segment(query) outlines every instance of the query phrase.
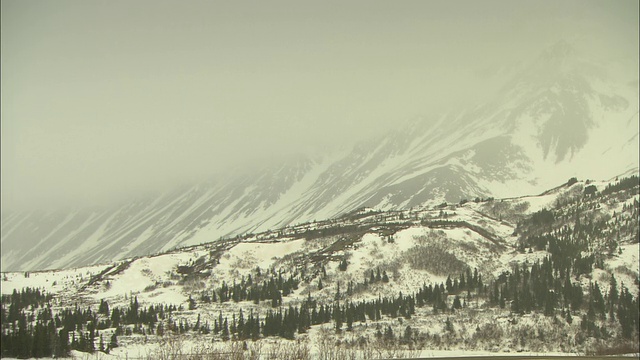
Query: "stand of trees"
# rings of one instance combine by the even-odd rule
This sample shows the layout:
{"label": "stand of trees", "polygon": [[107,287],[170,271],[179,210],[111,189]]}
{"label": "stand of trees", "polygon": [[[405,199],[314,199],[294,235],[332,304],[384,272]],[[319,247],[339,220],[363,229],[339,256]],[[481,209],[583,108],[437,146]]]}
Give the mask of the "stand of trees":
{"label": "stand of trees", "polygon": [[[53,357],[68,357],[72,349],[91,353],[95,351],[109,352],[109,350],[118,346],[117,337],[123,334],[153,334],[157,323],[177,309],[174,305],[156,305],[145,308],[140,306],[136,297],[132,299],[128,307],[124,309],[114,308],[109,311],[109,304],[102,300],[97,313],[90,308],[82,309],[76,305],[73,309],[66,308],[59,311],[54,315],[50,303],[52,296],[39,289],[25,288],[20,292],[14,291],[12,295],[4,295],[0,304],[0,312],[2,328],[0,347],[0,356],[5,357],[28,358]],[[106,339],[104,329],[115,328]]]}
{"label": "stand of trees", "polygon": [[33,357],[49,357],[54,356],[59,357],[68,356],[70,350],[69,333],[66,329],[57,329],[53,318],[50,303],[52,296],[39,289],[26,288],[19,292],[15,290],[11,295],[3,295],[0,307],[2,330],[0,345],[0,353],[2,357],[28,358]]}
{"label": "stand of trees", "polygon": [[299,280],[291,274],[287,280],[282,275],[280,271],[277,275],[272,274],[270,278],[259,283],[254,281],[250,274],[245,280],[244,276],[239,284],[234,281],[232,286],[223,281],[220,287],[212,291],[202,291],[200,295],[200,301],[204,303],[220,302],[221,303],[231,301],[237,302],[250,300],[257,304],[261,301],[270,300],[273,307],[277,307],[281,305],[283,296],[287,296],[298,289]]}
{"label": "stand of trees", "polygon": [[[227,314],[220,312],[211,329],[208,321],[201,321],[200,315],[194,325],[185,319],[174,320],[172,313],[183,309],[170,305],[140,306],[137,297],[132,297],[127,308],[110,308],[106,301],[101,301],[96,312],[90,308],[82,309],[77,306],[53,312],[51,305],[52,296],[39,289],[26,288],[1,297],[0,308],[1,323],[0,356],[21,358],[67,357],[72,349],[86,352],[107,351],[118,346],[118,336],[136,334],[163,336],[167,330],[180,335],[187,332],[213,333],[224,340],[243,340],[274,336],[289,339],[306,332],[314,325],[332,323],[337,332],[353,330],[353,323],[376,322],[384,317],[409,319],[416,315],[416,308],[430,307],[433,313],[454,313],[480,298],[486,306],[508,309],[515,314],[536,312],[555,317],[559,315],[569,324],[578,319],[584,335],[604,339],[611,339],[613,331],[623,339],[637,338],[640,321],[638,298],[612,276],[607,284],[591,283],[585,293],[578,279],[598,268],[602,268],[605,256],[611,256],[619,246],[620,237],[638,239],[638,200],[625,201],[621,211],[610,216],[594,216],[606,196],[621,196],[638,190],[638,176],[631,176],[588,196],[564,199],[551,210],[543,209],[518,222],[519,250],[548,250],[549,256],[532,264],[515,265],[486,285],[478,271],[467,268],[456,276],[449,276],[443,284],[424,284],[416,293],[364,301],[350,301],[349,297],[375,283],[386,283],[390,281],[386,271],[369,271],[361,283],[348,282],[345,296],[341,293],[339,283],[333,303],[321,304],[310,296],[299,305],[283,306],[283,298],[299,288],[299,277],[295,273],[285,279],[282,272],[256,273],[231,284],[224,282],[212,291],[203,291],[197,299],[202,303],[251,301],[258,305],[261,301],[269,301],[272,307],[263,314],[238,312]],[[379,330],[377,336],[386,339],[395,338],[390,326],[383,332]],[[306,237],[326,236],[326,229],[310,231]],[[189,297],[189,310],[198,310],[196,299]],[[349,263],[343,258],[338,270],[346,271]],[[608,252],[594,251],[603,244]],[[405,338],[411,338],[412,329],[408,328]],[[318,288],[323,289],[322,278],[318,278]]]}

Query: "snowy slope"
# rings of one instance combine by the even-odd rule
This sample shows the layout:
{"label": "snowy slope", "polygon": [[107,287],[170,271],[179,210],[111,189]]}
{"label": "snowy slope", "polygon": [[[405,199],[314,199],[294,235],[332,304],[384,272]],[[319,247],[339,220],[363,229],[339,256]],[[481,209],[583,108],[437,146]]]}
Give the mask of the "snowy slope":
{"label": "snowy slope", "polygon": [[624,59],[617,64],[598,64],[580,56],[564,41],[546,50],[519,73],[507,80],[493,100],[471,108],[411,121],[382,136],[356,145],[351,151],[329,154],[316,158],[296,158],[271,168],[256,169],[149,198],[135,200],[117,207],[68,211],[11,213],[2,213],[2,270],[31,270],[85,265],[156,253],[179,246],[200,244],[231,236],[261,231],[318,219],[328,219],[362,207],[381,209],[403,209],[483,197],[507,197],[539,193],[570,178],[606,180],[622,173],[638,173],[638,70],[628,71]]}
{"label": "snowy slope", "polygon": [[[591,282],[598,282],[604,288],[612,276],[634,296],[638,295],[638,209],[640,185],[597,197],[585,195],[585,186],[595,186],[601,193],[614,180],[595,182],[578,181],[553,188],[540,194],[443,206],[384,211],[364,209],[333,219],[304,223],[214,242],[100,265],[65,270],[2,274],[2,294],[9,294],[24,287],[38,287],[54,295],[53,310],[77,306],[95,308],[102,299],[112,307],[126,308],[134,298],[144,307],[154,304],[172,304],[182,308],[174,312],[169,320],[214,323],[220,313],[230,316],[239,312],[260,314],[263,320],[267,311],[274,309],[270,300],[204,302],[200,296],[218,291],[223,285],[240,284],[252,277],[256,285],[271,278],[297,278],[299,283],[290,294],[283,296],[283,307],[298,306],[310,297],[322,304],[342,303],[396,298],[399,293],[414,294],[425,285],[437,285],[463,272],[477,269],[486,285],[514,267],[541,261],[551,253],[546,250],[519,249],[519,222],[544,209],[562,210],[582,206],[584,215],[607,220],[607,229],[620,230],[619,250],[609,254],[601,251],[601,238],[589,238],[589,249],[605,260],[589,273],[575,276],[586,296]],[[463,313],[432,311],[430,306],[419,308],[412,318],[384,318],[379,322],[354,322],[353,330],[338,335],[327,325],[312,326],[307,335],[297,334],[295,338],[319,348],[329,334],[344,342],[361,337],[373,337],[378,326],[390,326],[397,335],[409,326],[416,331],[443,337],[428,354],[450,354],[442,350],[499,353],[504,351],[545,352],[574,352],[581,348],[576,342],[580,333],[579,314],[573,324],[536,312],[517,315],[509,310],[490,306],[474,293]],[[156,351],[165,341],[152,335],[120,335],[120,347],[112,353],[132,357],[139,351],[146,353]],[[189,333],[179,339],[184,347],[220,342],[219,335]],[[390,279],[362,285],[376,271],[382,272]],[[451,320],[454,325],[456,337],[448,338],[445,324]],[[574,225],[574,217],[555,223],[556,228]],[[527,345],[506,341],[499,339],[517,339],[526,336]],[[277,346],[279,340],[263,338],[264,346]],[[607,319],[607,325],[614,334],[617,325]],[[196,300],[196,309],[189,309],[189,298]],[[445,299],[451,308],[455,293]],[[491,336],[486,339],[477,340],[485,331]],[[102,333],[109,334],[114,330],[108,327]],[[540,338],[540,332],[545,332],[546,340]],[[347,268],[339,268],[344,261]]]}

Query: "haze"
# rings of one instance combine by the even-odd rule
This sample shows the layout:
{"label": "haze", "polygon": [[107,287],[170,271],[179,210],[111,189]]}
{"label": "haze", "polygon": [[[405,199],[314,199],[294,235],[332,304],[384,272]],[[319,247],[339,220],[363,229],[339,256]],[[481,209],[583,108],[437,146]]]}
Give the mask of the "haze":
{"label": "haze", "polygon": [[222,175],[232,167],[252,166],[299,154],[316,154],[351,145],[416,116],[428,118],[453,105],[479,102],[499,84],[499,76],[562,38],[572,42],[582,50],[609,60],[638,53],[638,1],[374,1],[270,2],[158,1],[42,1],[2,0],[2,210],[71,205],[92,205]]}

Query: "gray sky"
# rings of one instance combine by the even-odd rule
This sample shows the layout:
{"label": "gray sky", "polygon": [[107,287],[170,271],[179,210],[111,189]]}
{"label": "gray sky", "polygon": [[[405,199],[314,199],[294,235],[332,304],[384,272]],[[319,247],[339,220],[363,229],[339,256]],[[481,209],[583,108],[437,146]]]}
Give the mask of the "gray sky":
{"label": "gray sky", "polygon": [[148,189],[156,190],[182,182],[201,180],[239,163],[250,164],[297,153],[311,153],[348,144],[416,116],[428,116],[457,102],[481,101],[493,83],[492,72],[538,54],[541,49],[563,38],[599,55],[637,54],[638,1],[288,1],[173,1],[151,0],[119,1],[52,1],[2,0],[2,208],[100,203]]}

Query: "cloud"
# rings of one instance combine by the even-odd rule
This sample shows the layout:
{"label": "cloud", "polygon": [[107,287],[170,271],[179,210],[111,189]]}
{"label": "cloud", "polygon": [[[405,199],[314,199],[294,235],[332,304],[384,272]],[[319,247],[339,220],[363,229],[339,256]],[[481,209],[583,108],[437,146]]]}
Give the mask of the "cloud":
{"label": "cloud", "polygon": [[50,204],[95,204],[149,190],[165,189],[178,183],[203,180],[239,164],[253,164],[297,153],[325,152],[338,146],[348,146],[415,116],[430,117],[453,104],[479,102],[490,93],[499,71],[537,54],[541,48],[561,38],[572,38],[598,53],[637,47],[637,17],[630,16],[637,2],[589,2],[575,1],[526,3],[507,1],[411,1],[398,4],[381,1],[303,3],[286,1],[251,3],[148,1],[125,2],[71,1],[10,1],[2,1],[2,208],[35,207]]}

